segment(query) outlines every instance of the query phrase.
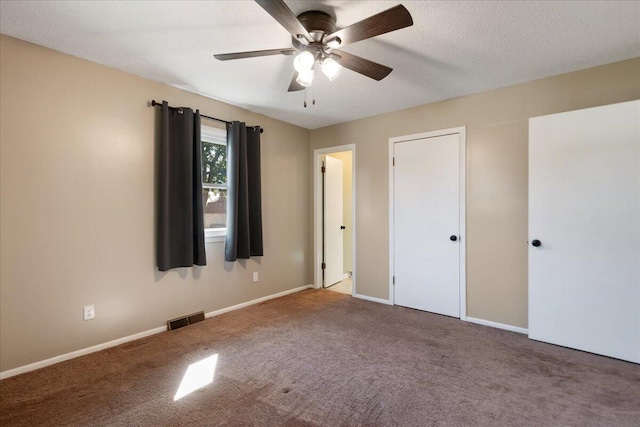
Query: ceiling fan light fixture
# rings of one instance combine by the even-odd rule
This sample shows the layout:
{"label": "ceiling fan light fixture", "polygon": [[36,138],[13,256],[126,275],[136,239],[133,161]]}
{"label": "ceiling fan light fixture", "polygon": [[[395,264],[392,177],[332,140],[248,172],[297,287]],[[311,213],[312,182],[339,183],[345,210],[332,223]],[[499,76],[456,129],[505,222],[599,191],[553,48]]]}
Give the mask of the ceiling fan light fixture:
{"label": "ceiling fan light fixture", "polygon": [[311,69],[303,70],[298,72],[298,75],[296,79],[296,82],[305,87],[309,87],[312,85],[314,76],[314,71],[311,67]]}
{"label": "ceiling fan light fixture", "polygon": [[339,36],[335,36],[325,41],[325,44],[331,48],[331,49],[335,49],[339,47],[342,42],[342,41]]}
{"label": "ceiling fan light fixture", "polygon": [[321,64],[321,69],[322,71],[330,81],[335,80],[338,76],[343,68],[338,62],[331,58],[325,58]]}
{"label": "ceiling fan light fixture", "polygon": [[314,55],[307,51],[304,51],[298,55],[294,59],[293,64],[295,69],[298,73],[302,73],[306,71],[311,70],[315,62],[315,58]]}

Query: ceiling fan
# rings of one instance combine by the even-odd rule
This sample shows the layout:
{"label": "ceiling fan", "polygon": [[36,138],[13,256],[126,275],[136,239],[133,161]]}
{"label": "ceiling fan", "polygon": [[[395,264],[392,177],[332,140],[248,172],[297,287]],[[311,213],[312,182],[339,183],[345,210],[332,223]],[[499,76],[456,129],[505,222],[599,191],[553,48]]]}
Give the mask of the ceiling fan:
{"label": "ceiling fan", "polygon": [[309,11],[302,13],[296,17],[283,0],[254,0],[292,35],[292,47],[288,48],[219,54],[213,56],[220,61],[275,55],[296,55],[294,62],[295,73],[288,89],[289,92],[301,90],[311,86],[314,78],[314,67],[317,62],[323,72],[331,81],[337,77],[343,67],[379,81],[386,77],[393,69],[336,48],[340,47],[413,25],[412,17],[404,6],[399,5],[365,19],[342,29],[336,29],[335,19],[328,14],[320,11]]}

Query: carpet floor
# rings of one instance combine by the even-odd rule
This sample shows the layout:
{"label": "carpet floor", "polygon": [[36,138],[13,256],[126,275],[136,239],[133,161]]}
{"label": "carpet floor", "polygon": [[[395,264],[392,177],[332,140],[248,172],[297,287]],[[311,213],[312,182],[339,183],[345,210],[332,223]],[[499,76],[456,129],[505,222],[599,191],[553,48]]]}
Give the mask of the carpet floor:
{"label": "carpet floor", "polygon": [[[212,318],[175,331],[159,334],[0,381],[0,426],[72,425],[163,426],[259,425],[270,426],[640,426],[640,365],[532,341],[523,335],[419,311],[364,301],[326,290],[308,290]],[[175,401],[174,397],[187,371],[196,372],[203,362],[217,360],[213,381]],[[195,379],[203,381],[208,377],[204,370]]]}

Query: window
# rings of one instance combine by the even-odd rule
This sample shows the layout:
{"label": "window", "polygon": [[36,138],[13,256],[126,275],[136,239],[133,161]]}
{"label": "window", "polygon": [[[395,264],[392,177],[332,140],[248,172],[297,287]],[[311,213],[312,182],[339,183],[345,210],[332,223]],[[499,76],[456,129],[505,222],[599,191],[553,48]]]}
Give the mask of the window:
{"label": "window", "polygon": [[201,125],[202,157],[202,191],[204,214],[205,242],[211,242],[222,241],[226,233],[227,203],[227,160],[226,131],[221,129]]}

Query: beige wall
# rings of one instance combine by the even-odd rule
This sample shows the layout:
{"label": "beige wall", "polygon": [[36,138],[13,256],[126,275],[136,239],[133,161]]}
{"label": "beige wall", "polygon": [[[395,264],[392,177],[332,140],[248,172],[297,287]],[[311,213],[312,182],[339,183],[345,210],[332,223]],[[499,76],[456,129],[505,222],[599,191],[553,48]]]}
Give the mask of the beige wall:
{"label": "beige wall", "polygon": [[[167,319],[199,310],[211,311],[310,283],[310,212],[309,131],[193,94],[2,35],[0,39],[0,130],[1,183],[0,370],[3,371],[164,325]],[[262,176],[265,257],[225,264],[222,243],[207,244],[207,267],[158,272],[154,260],[154,145],[158,111],[146,105],[150,99],[167,100],[170,104],[198,108],[205,114],[262,126]],[[96,319],[82,321],[82,306],[95,303]],[[260,273],[260,282],[252,283],[251,272]]]}
{"label": "beige wall", "polygon": [[328,155],[341,161],[343,166],[343,224],[346,228],[343,232],[343,273],[347,274],[349,270],[352,270],[352,211],[352,151],[331,153]]}
{"label": "beige wall", "polygon": [[632,100],[640,98],[640,58],[599,67],[368,118],[311,131],[311,150],[354,143],[357,147],[356,182],[357,253],[356,260],[358,293],[382,299],[388,299],[388,230],[388,138],[460,126],[467,126],[467,316],[527,328],[527,160],[528,118],[536,116]]}
{"label": "beige wall", "polygon": [[[160,326],[169,318],[198,310],[211,311],[312,282],[310,149],[356,143],[357,147],[357,256],[358,294],[388,299],[388,138],[457,126],[467,126],[467,264],[468,316],[527,327],[527,118],[640,98],[640,58],[310,131],[193,94],[11,38],[0,36],[0,366],[2,371]],[[197,107],[205,114],[262,125],[263,201],[265,257],[225,264],[222,243],[207,244],[208,267],[158,272],[154,264],[154,149],[158,112],[145,104],[151,99],[167,99],[171,104]],[[82,305],[96,304],[96,319],[82,322]],[[260,272],[260,282],[251,282],[252,271]]]}

